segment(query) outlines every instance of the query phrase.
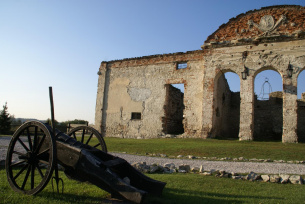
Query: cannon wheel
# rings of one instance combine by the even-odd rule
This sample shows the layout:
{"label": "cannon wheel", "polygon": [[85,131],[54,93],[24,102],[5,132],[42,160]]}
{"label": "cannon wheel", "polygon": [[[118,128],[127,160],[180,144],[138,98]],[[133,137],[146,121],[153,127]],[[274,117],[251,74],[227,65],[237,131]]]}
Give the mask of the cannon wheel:
{"label": "cannon wheel", "polygon": [[43,123],[36,121],[31,121],[21,125],[13,135],[9,145],[5,164],[8,182],[14,191],[30,195],[34,195],[40,192],[48,183],[52,175],[54,168],[54,162],[56,158],[56,148],[54,139],[48,129]]}
{"label": "cannon wheel", "polygon": [[[101,134],[95,129],[89,126],[80,126],[75,128],[74,128],[70,131],[68,133],[69,136],[72,137],[78,141],[79,141],[84,144],[89,145],[96,148],[101,150],[105,152],[107,152],[107,149],[106,144]],[[95,140],[97,139],[98,141]]]}

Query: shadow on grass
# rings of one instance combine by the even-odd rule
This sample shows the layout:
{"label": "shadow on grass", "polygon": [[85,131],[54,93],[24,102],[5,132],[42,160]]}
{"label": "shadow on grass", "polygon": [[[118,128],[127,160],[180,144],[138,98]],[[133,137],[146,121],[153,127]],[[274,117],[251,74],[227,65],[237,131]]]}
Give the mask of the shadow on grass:
{"label": "shadow on grass", "polygon": [[56,203],[56,201],[63,200],[67,203],[81,203],[88,204],[96,203],[111,204],[131,204],[131,203],[124,201],[119,200],[111,198],[109,197],[111,196],[105,198],[101,197],[97,197],[86,195],[77,195],[69,193],[57,194],[58,193],[48,192],[42,192],[39,194],[35,196],[40,197],[47,198],[50,203]]}
{"label": "shadow on grass", "polygon": [[164,192],[162,197],[149,197],[145,200],[144,204],[153,203],[167,203],[176,203],[174,204],[183,203],[193,204],[202,203],[217,203],[221,204],[226,203],[243,203],[247,201],[248,200],[256,201],[263,200],[269,202],[266,200],[279,200],[281,199],[276,197],[256,196],[237,195],[233,195],[222,193],[207,193],[200,191],[181,190],[181,189],[166,188]]}

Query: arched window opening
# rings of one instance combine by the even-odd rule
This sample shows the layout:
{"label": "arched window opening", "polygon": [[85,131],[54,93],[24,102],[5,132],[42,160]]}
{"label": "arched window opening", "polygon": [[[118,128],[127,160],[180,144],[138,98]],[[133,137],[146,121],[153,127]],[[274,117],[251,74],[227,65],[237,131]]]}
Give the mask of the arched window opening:
{"label": "arched window opening", "polygon": [[265,70],[256,75],[254,83],[255,100],[254,101],[254,140],[282,140],[283,113],[283,96],[282,92],[283,88],[281,75],[277,72],[272,70]]}
{"label": "arched window opening", "polygon": [[223,139],[234,138],[238,138],[239,131],[240,115],[240,81],[239,77],[236,73],[230,72],[226,72],[225,74],[221,73],[218,77],[215,78],[214,91],[214,100],[213,123],[213,128],[212,137]]}
{"label": "arched window opening", "polygon": [[282,81],[282,79],[279,73],[275,71],[271,70],[265,70],[256,75],[254,84],[255,86],[254,91],[257,99],[260,100],[269,100],[270,94],[274,92],[282,92],[283,88]]}
{"label": "arched window opening", "polygon": [[305,70],[304,70],[299,74],[297,82],[297,93],[298,99],[305,99]]}
{"label": "arched window opening", "polygon": [[298,106],[297,113],[298,114],[297,121],[297,129],[298,141],[301,142],[305,142],[305,70],[304,70],[299,74],[297,82],[297,92],[298,98],[297,102]]}

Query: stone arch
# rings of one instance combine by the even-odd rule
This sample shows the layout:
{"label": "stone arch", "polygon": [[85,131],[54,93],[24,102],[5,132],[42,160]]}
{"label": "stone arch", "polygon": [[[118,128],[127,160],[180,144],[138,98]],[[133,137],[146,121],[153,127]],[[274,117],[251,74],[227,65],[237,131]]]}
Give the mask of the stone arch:
{"label": "stone arch", "polygon": [[[301,87],[304,88],[305,86],[303,83],[305,83],[305,68],[304,68],[302,69],[301,69],[297,76],[297,92],[298,96],[297,103],[298,107],[297,108],[297,129],[298,141],[301,142],[305,142],[305,90],[303,89],[301,89]],[[301,83],[302,81],[302,85]]]}
{"label": "stone arch", "polygon": [[275,66],[270,65],[269,66],[265,66],[255,71],[254,76],[255,79],[257,75],[262,72],[267,70],[271,70],[277,72],[281,77],[282,79],[283,77],[283,73],[281,73],[281,71],[275,68],[273,67]]}
{"label": "stone arch", "polygon": [[[272,71],[276,72],[279,76],[281,78],[275,79],[275,81],[279,81],[279,79],[281,80],[280,83],[281,83],[280,90],[282,93],[283,89],[283,73],[281,73],[281,71],[277,69],[272,66],[265,66],[257,70],[254,74],[254,89],[256,86],[257,80],[257,76],[266,71]],[[273,77],[274,75],[269,72],[270,73],[268,73],[263,77],[267,77],[267,78],[271,76]],[[273,92],[279,89],[277,86],[275,90],[273,86],[273,88],[272,92]],[[269,78],[269,83],[278,83],[276,82],[272,81],[271,82]],[[254,90],[254,92],[257,92],[257,90]],[[259,95],[255,96],[258,97],[258,96]]]}
{"label": "stone arch", "polygon": [[[253,134],[254,140],[281,140],[283,132],[282,130],[283,124],[283,78],[281,72],[272,66],[266,66],[257,70],[254,74],[254,86],[255,90],[254,105],[254,132]],[[268,83],[275,85],[274,83],[280,83],[276,88],[274,85],[272,90],[266,90],[271,92],[270,94],[262,96],[261,89],[266,89],[266,83],[268,87]],[[265,72],[266,76],[260,75],[264,77],[269,76],[268,80],[261,78],[256,78],[261,76],[258,76],[266,71],[273,71],[266,74]],[[280,77],[281,82],[279,82],[279,78],[275,77],[271,81],[270,76],[276,76],[277,73]],[[259,79],[261,79],[260,84],[257,84]]]}
{"label": "stone arch", "polygon": [[[213,126],[212,133],[211,137],[224,138],[238,138],[239,131],[240,117],[240,92],[235,92],[237,93],[231,91],[228,83],[228,79],[225,77],[225,73],[233,73],[240,77],[236,72],[231,69],[219,69],[219,70],[214,79],[213,109],[212,126]],[[240,87],[240,81],[239,84]]]}

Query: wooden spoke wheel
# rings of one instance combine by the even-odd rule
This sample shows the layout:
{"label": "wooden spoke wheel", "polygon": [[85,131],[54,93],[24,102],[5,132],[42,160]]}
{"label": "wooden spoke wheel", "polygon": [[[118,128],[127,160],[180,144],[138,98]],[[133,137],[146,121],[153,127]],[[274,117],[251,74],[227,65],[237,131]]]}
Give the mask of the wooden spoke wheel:
{"label": "wooden spoke wheel", "polygon": [[89,145],[105,152],[107,152],[107,149],[106,144],[101,134],[95,129],[89,126],[81,126],[74,128],[68,132],[68,135],[79,141],[84,144]]}
{"label": "wooden spoke wheel", "polygon": [[56,150],[55,141],[47,127],[43,123],[36,121],[32,121],[22,124],[13,135],[8,148],[6,160],[6,170],[8,182],[14,191],[30,195],[34,195],[42,191],[51,178],[54,168],[54,162],[56,158]]}

